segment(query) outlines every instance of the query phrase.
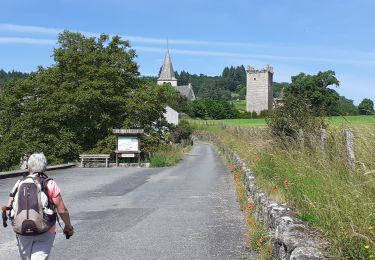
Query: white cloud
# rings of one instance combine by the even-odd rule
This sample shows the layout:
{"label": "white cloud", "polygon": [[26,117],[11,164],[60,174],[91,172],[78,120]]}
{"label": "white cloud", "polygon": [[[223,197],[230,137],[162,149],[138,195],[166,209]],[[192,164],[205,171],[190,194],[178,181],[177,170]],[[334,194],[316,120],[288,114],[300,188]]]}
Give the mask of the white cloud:
{"label": "white cloud", "polygon": [[[241,53],[218,51],[203,51],[197,50],[175,49],[170,49],[170,52],[176,54],[189,55],[202,56],[225,57],[237,58],[250,59],[255,59],[269,61],[284,61],[307,62],[332,63],[366,65],[375,66],[375,60],[350,59],[328,58],[317,57],[299,56],[273,55],[268,55],[245,53]],[[135,46],[136,50],[147,52],[165,53],[165,49],[156,47]]]}
{"label": "white cloud", "polygon": [[56,40],[46,39],[33,38],[17,37],[0,37],[0,44],[19,44],[38,45],[54,45],[56,44]]}
{"label": "white cloud", "polygon": [[18,32],[25,33],[31,33],[50,34],[55,35],[59,33],[64,30],[53,28],[42,27],[36,26],[21,25],[9,24],[0,24],[0,31]]}
{"label": "white cloud", "polygon": [[[25,25],[18,25],[12,24],[0,23],[0,31],[6,31],[10,32],[42,34],[56,35],[64,31],[64,29]],[[175,45],[204,45],[230,47],[228,46],[237,47],[256,47],[265,46],[262,44],[245,43],[235,42],[219,42],[198,40],[180,39],[170,39],[168,43]],[[161,44],[166,45],[168,39],[128,35],[120,35],[123,37],[133,42],[144,43],[157,44]],[[100,35],[99,33],[83,31],[71,29],[69,30],[77,31],[88,36],[96,36]]]}
{"label": "white cloud", "polygon": [[[311,56],[302,56],[297,53],[312,53],[313,46],[277,45],[247,43],[233,42],[221,42],[194,40],[169,39],[170,45],[204,46],[211,47],[225,47],[225,50],[230,49],[237,49],[241,47],[242,52],[214,51],[181,49],[177,48],[170,51],[176,54],[198,56],[229,57],[233,58],[254,59],[260,59],[268,62],[277,61],[304,62],[346,64],[364,66],[375,67],[375,62],[372,53],[356,52],[345,50],[336,50],[335,55],[331,49],[320,46],[314,46],[321,55]],[[0,23],[0,31],[5,31],[18,33],[41,34],[56,35],[64,30],[63,29],[46,27]],[[120,36],[131,41],[138,51],[164,53],[166,48],[141,46],[137,46],[138,43],[145,44],[162,45],[166,46],[166,39],[126,35]],[[16,37],[0,37],[0,43],[37,44],[45,44],[54,45],[56,40],[30,38]],[[100,34],[94,32],[78,31],[87,36],[97,36]],[[258,54],[261,53],[273,53],[278,54]],[[245,48],[251,46],[251,50]]]}

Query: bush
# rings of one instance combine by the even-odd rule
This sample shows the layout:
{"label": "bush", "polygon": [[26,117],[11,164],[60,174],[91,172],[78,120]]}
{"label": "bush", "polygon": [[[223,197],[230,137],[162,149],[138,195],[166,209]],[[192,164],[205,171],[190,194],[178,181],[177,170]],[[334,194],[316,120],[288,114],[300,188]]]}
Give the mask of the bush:
{"label": "bush", "polygon": [[194,118],[209,119],[229,119],[236,118],[240,115],[238,111],[233,104],[227,101],[216,101],[206,99],[208,100],[196,100],[191,103],[190,116]]}
{"label": "bush", "polygon": [[311,133],[316,134],[322,127],[326,128],[326,124],[322,118],[315,117],[315,113],[310,104],[308,100],[299,99],[292,96],[290,96],[284,100],[283,105],[270,112],[266,120],[268,126],[271,130],[274,135],[281,137],[290,137],[296,140],[298,136],[299,131],[301,130],[305,133]]}
{"label": "bush", "polygon": [[171,127],[171,141],[174,143],[182,143],[184,140],[189,141],[190,141],[192,132],[193,131],[192,127],[189,123],[189,122],[185,120],[181,120],[178,126]]}

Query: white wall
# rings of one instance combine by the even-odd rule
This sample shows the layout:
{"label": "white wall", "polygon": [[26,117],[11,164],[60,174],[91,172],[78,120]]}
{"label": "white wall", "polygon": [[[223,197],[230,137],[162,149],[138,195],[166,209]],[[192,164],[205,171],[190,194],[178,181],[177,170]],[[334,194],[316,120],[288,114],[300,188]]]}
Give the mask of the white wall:
{"label": "white wall", "polygon": [[166,108],[166,112],[164,113],[164,117],[165,117],[167,122],[172,124],[177,125],[179,124],[179,113],[170,107],[168,105]]}

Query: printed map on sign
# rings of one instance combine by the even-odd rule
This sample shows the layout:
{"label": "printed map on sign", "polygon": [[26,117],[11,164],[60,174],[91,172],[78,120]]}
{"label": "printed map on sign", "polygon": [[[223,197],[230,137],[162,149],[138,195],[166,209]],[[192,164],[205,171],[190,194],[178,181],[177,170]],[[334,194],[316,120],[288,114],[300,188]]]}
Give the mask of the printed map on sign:
{"label": "printed map on sign", "polygon": [[121,151],[137,151],[139,150],[139,146],[138,137],[132,136],[119,136],[118,139],[118,150]]}

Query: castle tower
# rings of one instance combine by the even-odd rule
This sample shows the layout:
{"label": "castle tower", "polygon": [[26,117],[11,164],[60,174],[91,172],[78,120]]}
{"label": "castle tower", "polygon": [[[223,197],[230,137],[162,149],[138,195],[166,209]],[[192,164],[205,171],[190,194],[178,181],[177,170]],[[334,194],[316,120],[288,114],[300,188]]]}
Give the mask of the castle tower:
{"label": "castle tower", "polygon": [[170,83],[171,85],[176,87],[177,85],[177,79],[175,78],[175,74],[173,68],[169,52],[169,49],[167,49],[167,51],[162,69],[160,76],[157,81],[158,86],[159,85],[163,85],[165,83]]}
{"label": "castle tower", "polygon": [[269,110],[273,108],[273,93],[272,89],[273,77],[273,68],[267,64],[265,69],[257,70],[252,67],[248,66],[247,71],[246,69],[247,75],[246,104],[246,111],[251,112],[255,111],[258,115],[262,110]]}

